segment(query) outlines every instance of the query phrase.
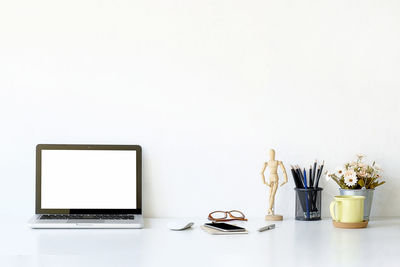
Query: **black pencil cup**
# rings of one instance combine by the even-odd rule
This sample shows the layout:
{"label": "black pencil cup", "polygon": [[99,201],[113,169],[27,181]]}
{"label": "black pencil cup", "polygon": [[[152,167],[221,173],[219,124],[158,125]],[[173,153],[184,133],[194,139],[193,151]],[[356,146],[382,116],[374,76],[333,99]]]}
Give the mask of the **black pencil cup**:
{"label": "black pencil cup", "polygon": [[300,188],[294,188],[296,192],[295,217],[296,220],[307,221],[321,220],[321,193],[323,189],[318,187],[319,188],[310,188],[306,189]]}

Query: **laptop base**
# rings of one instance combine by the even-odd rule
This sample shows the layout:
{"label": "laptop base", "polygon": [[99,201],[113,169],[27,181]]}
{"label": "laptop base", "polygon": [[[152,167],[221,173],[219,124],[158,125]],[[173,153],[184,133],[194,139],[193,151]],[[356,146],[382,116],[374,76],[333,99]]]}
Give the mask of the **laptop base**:
{"label": "laptop base", "polygon": [[86,229],[138,229],[143,228],[143,219],[142,215],[135,215],[135,219],[131,220],[90,220],[86,219],[78,220],[42,220],[38,218],[42,215],[34,215],[28,222],[29,227],[33,229],[81,229],[79,228]]}

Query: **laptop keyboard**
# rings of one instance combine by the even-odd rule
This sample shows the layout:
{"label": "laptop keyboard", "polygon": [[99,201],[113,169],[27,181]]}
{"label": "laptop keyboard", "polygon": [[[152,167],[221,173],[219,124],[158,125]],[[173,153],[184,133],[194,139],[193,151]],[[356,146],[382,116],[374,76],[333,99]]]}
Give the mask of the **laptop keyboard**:
{"label": "laptop keyboard", "polygon": [[100,220],[132,220],[134,219],[134,215],[130,214],[52,214],[50,215],[41,215],[39,219],[42,220],[77,220],[81,219],[85,220],[89,219]]}

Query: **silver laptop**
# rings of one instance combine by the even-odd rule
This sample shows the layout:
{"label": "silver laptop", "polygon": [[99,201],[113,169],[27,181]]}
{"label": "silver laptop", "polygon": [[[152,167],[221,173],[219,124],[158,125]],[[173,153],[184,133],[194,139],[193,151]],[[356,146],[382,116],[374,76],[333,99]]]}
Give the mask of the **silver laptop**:
{"label": "silver laptop", "polygon": [[39,144],[36,148],[36,214],[29,222],[30,227],[35,228],[143,228],[142,207],[142,151],[140,146],[136,145],[69,145]]}

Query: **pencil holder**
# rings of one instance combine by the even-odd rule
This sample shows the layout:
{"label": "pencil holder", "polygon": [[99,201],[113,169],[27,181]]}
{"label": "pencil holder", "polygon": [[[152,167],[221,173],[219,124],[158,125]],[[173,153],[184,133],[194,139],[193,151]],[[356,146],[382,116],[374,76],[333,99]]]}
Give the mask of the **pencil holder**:
{"label": "pencil holder", "polygon": [[308,221],[321,220],[321,193],[323,189],[318,187],[319,188],[310,188],[306,189],[300,188],[294,188],[296,192],[295,217],[296,220]]}

